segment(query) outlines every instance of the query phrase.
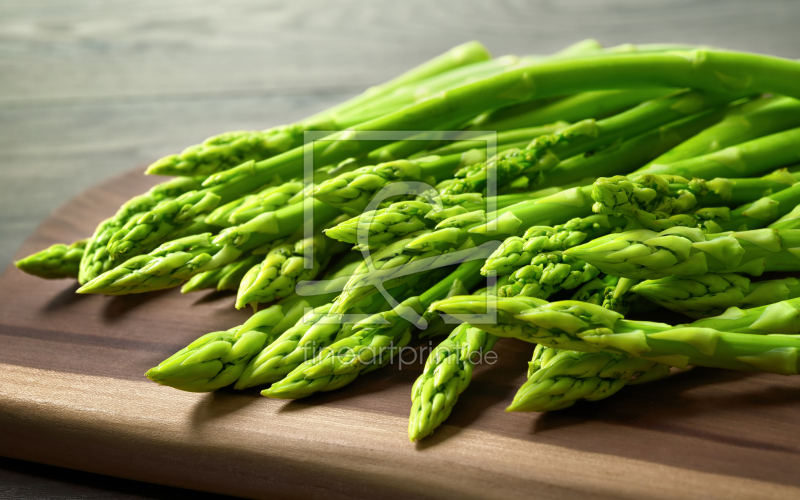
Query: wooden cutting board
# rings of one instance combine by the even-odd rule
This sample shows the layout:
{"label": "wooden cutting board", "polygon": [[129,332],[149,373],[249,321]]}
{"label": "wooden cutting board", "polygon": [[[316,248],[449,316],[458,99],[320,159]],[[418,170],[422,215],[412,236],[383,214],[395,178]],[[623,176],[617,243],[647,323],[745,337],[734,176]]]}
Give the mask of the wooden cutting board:
{"label": "wooden cutting board", "polygon": [[[364,376],[342,390],[291,403],[260,397],[258,390],[192,394],[158,386],[143,377],[144,372],[203,333],[239,325],[249,314],[233,309],[233,295],[216,293],[182,295],[176,290],[124,297],[77,296],[74,281],[46,281],[27,276],[10,266],[0,279],[0,455],[150,482],[249,497],[276,498],[401,498],[450,497],[473,498],[800,498],[800,378],[697,369],[651,384],[627,388],[607,400],[547,414],[514,414],[503,412],[522,381],[533,346],[511,340],[497,344],[498,363],[480,366],[449,420],[430,438],[417,445],[408,442],[406,431],[410,388],[423,364],[393,365]],[[18,258],[57,242],[68,242],[91,234],[96,224],[129,197],[145,190],[158,179],[144,178],[138,170],[113,179],[80,195],[46,220],[20,250]]]}

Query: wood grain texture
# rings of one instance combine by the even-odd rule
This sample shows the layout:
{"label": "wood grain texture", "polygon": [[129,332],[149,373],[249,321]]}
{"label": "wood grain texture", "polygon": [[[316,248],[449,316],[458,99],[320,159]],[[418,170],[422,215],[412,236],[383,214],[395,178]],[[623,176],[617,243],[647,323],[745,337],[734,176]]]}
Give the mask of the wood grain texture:
{"label": "wood grain texture", "polygon": [[[421,362],[391,366],[361,377],[345,389],[295,402],[264,399],[254,390],[192,395],[146,381],[144,371],[203,333],[239,325],[248,314],[232,308],[233,295],[215,293],[183,296],[174,290],[136,296],[76,296],[74,282],[38,280],[9,267],[0,280],[0,450],[12,457],[149,482],[255,498],[437,498],[531,498],[796,498],[800,493],[800,442],[795,423],[800,406],[800,378],[696,369],[659,382],[626,389],[607,400],[548,414],[508,414],[503,411],[524,379],[532,346],[512,340],[497,344],[498,363],[478,366],[473,381],[449,420],[431,438],[416,446],[408,442],[406,432],[410,386],[422,369]],[[85,233],[115,205],[153,183],[137,169],[76,197],[45,222],[20,250],[20,254]]]}

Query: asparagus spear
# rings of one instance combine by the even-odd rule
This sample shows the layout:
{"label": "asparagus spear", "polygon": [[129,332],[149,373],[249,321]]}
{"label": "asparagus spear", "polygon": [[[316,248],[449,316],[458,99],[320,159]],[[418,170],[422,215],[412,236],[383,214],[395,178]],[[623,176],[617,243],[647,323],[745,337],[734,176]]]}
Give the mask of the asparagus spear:
{"label": "asparagus spear", "polygon": [[650,173],[655,174],[670,174],[707,179],[719,176],[718,171],[720,163],[726,167],[728,174],[724,177],[735,177],[744,173],[750,175],[790,165],[800,160],[800,127],[798,127],[758,138],[705,155],[684,160],[667,165],[653,164],[636,172],[640,174]]}
{"label": "asparagus spear", "polygon": [[281,305],[274,305],[257,313],[242,325],[223,332],[213,332],[202,336],[155,367],[147,371],[145,376],[157,383],[192,392],[209,392],[231,384],[238,379],[250,359],[297,321],[302,314],[303,304],[299,303],[285,310]]}
{"label": "asparagus spear", "polygon": [[583,352],[552,348],[538,343],[529,366],[528,378],[515,395],[513,401],[506,411],[542,412],[563,409],[571,406],[579,400],[595,401],[607,398],[622,389],[625,385],[642,379],[653,380],[669,374],[669,366],[644,359],[632,357],[624,354],[605,352]]}
{"label": "asparagus spear", "polygon": [[[415,251],[426,250],[433,247],[456,248],[470,236],[478,243],[499,236],[516,235],[522,228],[534,226],[565,222],[573,218],[591,216],[591,185],[564,190],[543,198],[497,210],[487,215],[484,221],[471,215],[470,224],[455,228],[452,224],[422,235],[408,247]],[[716,120],[715,112],[700,114],[647,133],[625,142],[619,148],[589,157],[583,157],[565,162],[554,170],[563,169],[569,182],[580,180],[580,176],[589,172],[624,171],[671,147]]]}
{"label": "asparagus spear", "polygon": [[205,222],[215,226],[228,227],[246,222],[261,214],[275,211],[290,204],[300,201],[296,199],[298,194],[303,191],[304,185],[301,180],[294,180],[275,186],[270,186],[256,194],[239,198],[215,209],[206,217]]}
{"label": "asparagus spear", "polygon": [[720,315],[696,320],[690,325],[704,328],[709,328],[742,333],[767,335],[774,334],[795,335],[800,333],[800,299],[795,298],[746,309],[740,309],[736,307],[731,307]]}
{"label": "asparagus spear", "polygon": [[488,141],[494,141],[497,147],[523,147],[537,137],[555,133],[569,126],[568,122],[561,120],[555,120],[542,125],[516,128],[462,140],[414,154],[409,158],[415,158],[427,156],[446,156],[457,153],[463,153],[472,149],[486,149]]}
{"label": "asparagus spear", "polygon": [[303,167],[307,154],[318,165],[329,165],[383,146],[387,141],[359,139],[361,132],[389,130],[434,129],[443,123],[471,117],[485,110],[552,95],[592,90],[599,88],[664,86],[687,87],[715,91],[721,88],[737,92],[771,92],[792,96],[800,96],[800,63],[780,59],[741,53],[701,50],[677,53],[613,54],[600,57],[574,58],[542,63],[532,62],[508,71],[451,89],[436,96],[329,136],[323,141],[316,141],[259,162],[248,163],[210,176],[204,183],[205,189],[189,194],[142,217],[139,225],[128,228],[115,238],[122,239],[129,231],[141,231],[141,236],[158,229],[163,224],[174,226],[192,219],[236,198],[254,191],[278,177],[285,177]]}
{"label": "asparagus spear", "polygon": [[298,281],[314,279],[336,253],[343,250],[342,245],[332,242],[319,233],[314,236],[283,244],[271,249],[262,262],[255,265],[243,276],[237,295],[236,308],[240,309],[249,305],[255,306],[259,303],[266,303],[285,297],[294,292]]}
{"label": "asparagus spear", "polygon": [[731,273],[709,273],[696,276],[671,276],[655,280],[642,281],[631,288],[631,291],[644,297],[668,309],[695,318],[702,318],[721,314],[730,307],[753,307],[770,304],[793,298],[800,297],[800,282],[795,278],[790,278],[752,282],[749,278]]}
{"label": "asparagus spear", "polygon": [[563,289],[572,289],[592,280],[600,274],[599,270],[582,261],[568,258],[560,252],[550,252],[537,255],[531,263],[518,269],[508,277],[507,284],[498,287],[497,295],[502,297],[529,296],[545,299]]}
{"label": "asparagus spear", "polygon": [[[244,224],[225,229],[215,237],[208,233],[181,238],[165,243],[148,254],[134,257],[83,285],[77,293],[96,293],[115,294],[142,293],[176,286],[198,274],[224,266],[238,259],[245,253],[291,235],[304,223],[305,211],[303,204],[297,203],[274,212],[266,213]],[[316,224],[324,225],[338,215],[338,210],[320,203],[313,206],[313,219]]]}
{"label": "asparagus spear", "polygon": [[461,324],[450,335],[433,350],[427,359],[423,373],[416,380],[412,389],[412,407],[409,419],[408,433],[410,441],[417,441],[432,433],[449,415],[455,404],[460,393],[464,391],[470,382],[476,357],[490,350],[499,338],[466,324]]}
{"label": "asparagus spear", "polygon": [[780,218],[768,226],[775,229],[798,229],[800,224],[800,201],[799,199],[794,209],[784,215],[780,216]]}
{"label": "asparagus spear", "polygon": [[522,237],[511,236],[487,259],[481,270],[482,274],[509,275],[524,266],[530,264],[537,255],[543,252],[563,251],[581,243],[609,233],[626,225],[626,221],[620,217],[610,217],[604,214],[598,214],[587,217],[577,217],[557,226],[533,226],[527,229]]}
{"label": "asparagus spear", "polygon": [[386,312],[379,313],[353,325],[353,335],[342,339],[321,350],[316,356],[299,365],[281,380],[262,392],[264,396],[283,399],[295,399],[308,396],[316,392],[337,389],[347,384],[356,378],[360,372],[381,367],[388,363],[399,350],[407,345],[411,338],[412,322],[408,318],[410,313],[417,317],[432,303],[437,299],[445,297],[456,281],[463,283],[465,288],[470,288],[479,282],[480,276],[478,272],[480,261],[471,261],[462,264],[445,278],[420,295],[406,299],[396,308]]}
{"label": "asparagus spear", "polygon": [[[496,253],[497,261],[488,259],[483,272],[488,275],[494,267],[500,269],[500,274],[509,273],[509,281],[498,288],[498,295],[505,296],[526,295],[545,299],[562,289],[572,289],[594,278],[600,272],[596,267],[578,258],[570,258],[559,252],[538,253],[533,251],[538,248],[531,239],[529,245],[530,252],[516,253],[521,245],[518,238],[508,238],[504,244],[508,249],[508,261],[504,261],[500,256],[506,252],[500,248]],[[724,212],[728,220],[704,220],[699,216],[692,216],[685,220],[678,217],[651,220],[653,224],[692,225],[701,222],[705,224],[704,230],[713,227],[722,232],[721,224],[730,230],[741,226],[755,228],[762,227],[779,216],[781,210],[800,201],[800,185],[764,198],[764,204],[772,208],[766,212],[751,209],[753,204],[742,207],[731,213]],[[601,303],[609,309],[625,313],[636,298],[627,292],[632,284],[625,278],[619,285],[609,286]],[[556,240],[558,248],[566,250],[582,242],[585,235],[582,231],[572,232],[569,224],[557,234],[564,240]],[[593,237],[625,227],[624,219],[614,218],[610,229],[606,223],[593,226]],[[540,229],[533,227],[526,232],[535,235]],[[543,242],[550,244],[550,239]]]}
{"label": "asparagus spear", "polygon": [[782,169],[760,178],[727,179],[721,178],[707,180],[696,178],[690,180],[681,176],[645,174],[630,179],[624,176],[617,176],[610,178],[601,178],[595,181],[592,196],[596,202],[593,208],[594,212],[626,217],[640,227],[653,230],[667,229],[673,225],[663,226],[662,220],[677,214],[685,213],[700,207],[737,206],[789,187],[797,182],[800,174],[793,175]]}
{"label": "asparagus spear", "polygon": [[[759,371],[789,375],[797,374],[798,352],[800,336],[786,335],[753,335],[715,329],[712,325],[722,325],[720,321],[703,320],[687,325],[675,327],[661,323],[626,320],[619,314],[596,305],[575,301],[547,302],[529,297],[501,298],[489,304],[472,296],[461,296],[446,299],[433,304],[430,308],[449,314],[464,314],[474,326],[501,337],[513,337],[551,347],[590,352],[602,351],[623,354],[684,369],[689,365],[751,371]],[[751,326],[764,316],[778,332],[798,332],[800,324],[797,320],[800,310],[792,308],[786,301],[766,307],[789,308],[795,313],[788,319],[784,316],[760,312],[749,317]],[[474,314],[483,315],[488,311],[497,312],[497,323],[477,322]]]}
{"label": "asparagus spear", "polygon": [[152,188],[147,192],[133,198],[122,205],[113,217],[102,222],[96,229],[94,234],[88,241],[80,264],[79,277],[79,283],[84,284],[113,267],[111,256],[107,249],[107,244],[115,233],[133,217],[140,216],[145,212],[150,210],[161,202],[168,200],[200,187],[200,183],[196,178],[180,177],[179,178],[164,182]]}
{"label": "asparagus spear", "polygon": [[[334,297],[324,289],[322,294],[304,299],[294,296],[255,314],[242,325],[223,332],[215,332],[201,336],[188,346],[147,372],[146,376],[157,383],[192,392],[203,392],[212,391],[231,384],[237,380],[245,370],[251,359],[299,321],[306,309],[324,303]],[[335,288],[336,280],[348,275],[354,269],[350,263],[344,261],[337,264],[328,274]]]}
{"label": "asparagus spear", "polygon": [[800,101],[790,98],[777,96],[758,98],[731,108],[725,118],[655,159],[640,170],[647,170],[650,166],[670,164],[711,153],[765,136],[800,126]]}
{"label": "asparagus spear", "polygon": [[[476,42],[469,42],[458,46],[439,56],[381,85],[373,87],[352,99],[332,108],[294,124],[276,127],[263,131],[250,131],[228,132],[208,139],[202,143],[185,149],[181,154],[168,156],[153,163],[146,173],[160,175],[207,175],[234,167],[248,160],[261,160],[285,152],[302,144],[304,130],[335,130],[359,123],[363,116],[363,109],[381,98],[391,96],[399,90],[437,76],[457,68],[472,67],[476,63],[490,59],[490,55],[482,45]],[[346,117],[349,112],[357,111],[355,119]]]}
{"label": "asparagus spear", "polygon": [[[482,196],[476,193],[468,193],[463,195],[437,197],[433,201],[438,203],[410,200],[393,203],[385,208],[366,212],[358,216],[340,223],[332,228],[324,230],[326,235],[339,241],[358,245],[358,248],[366,248],[393,242],[410,234],[430,228],[452,217],[465,215],[477,211],[485,210],[486,202]],[[552,191],[502,195],[493,199],[495,206],[501,208],[532,199],[549,195]]]}
{"label": "asparagus spear", "polygon": [[197,274],[187,281],[181,289],[181,293],[188,293],[205,289],[215,289],[219,291],[228,290],[238,290],[242,279],[249,269],[263,260],[263,256],[252,254],[234,261],[224,266]]}
{"label": "asparagus spear", "polygon": [[586,261],[606,273],[634,279],[653,279],[673,275],[686,276],[703,274],[709,272],[738,272],[758,276],[767,271],[800,271],[800,230],[786,230],[764,229],[718,234],[705,234],[700,229],[676,227],[658,233],[648,230],[634,230],[615,235],[608,235],[567,250],[564,254]]}
{"label": "asparagus spear", "polygon": [[488,170],[493,169],[498,172],[498,181],[502,186],[510,175],[528,177],[535,186],[560,175],[558,171],[551,172],[562,160],[601,148],[614,142],[637,136],[661,126],[700,112],[718,107],[732,100],[731,96],[690,91],[684,91],[671,96],[646,102],[612,117],[597,121],[590,119],[573,124],[553,134],[538,137],[524,150],[510,150],[492,161],[464,166],[455,174],[460,182],[448,188],[453,193],[468,192],[483,189],[488,177]]}
{"label": "asparagus spear", "polygon": [[15,266],[23,272],[45,279],[78,278],[80,262],[88,241],[84,239],[75,242],[69,245],[61,244],[56,244],[36,253],[15,262]]}
{"label": "asparagus spear", "polygon": [[431,156],[413,160],[397,160],[373,166],[364,167],[343,174],[322,183],[313,192],[314,197],[330,205],[344,208],[354,214],[362,213],[375,195],[383,188],[394,182],[431,180],[433,185],[451,176],[457,166],[463,162],[482,161],[485,157],[480,154],[476,157],[469,152],[479,153],[476,149],[463,154],[457,153],[442,157]]}
{"label": "asparagus spear", "polygon": [[585,92],[564,98],[548,104],[527,109],[529,103],[504,108],[480,115],[472,123],[468,130],[495,130],[499,132],[525,127],[543,126],[561,121],[572,123],[587,119],[598,119],[625,111],[645,101],[656,99],[673,92],[673,90],[654,88],[644,88],[642,89],[606,90]]}
{"label": "asparagus spear", "polygon": [[[249,364],[235,385],[236,390],[279,381],[305,362],[315,357],[317,353],[334,343],[342,341],[354,335],[354,326],[352,318],[387,310],[388,306],[387,299],[380,295],[370,297],[348,310],[346,314],[332,313],[333,302],[316,308],[257,355]],[[406,283],[389,290],[394,299],[405,299],[412,290]]]}

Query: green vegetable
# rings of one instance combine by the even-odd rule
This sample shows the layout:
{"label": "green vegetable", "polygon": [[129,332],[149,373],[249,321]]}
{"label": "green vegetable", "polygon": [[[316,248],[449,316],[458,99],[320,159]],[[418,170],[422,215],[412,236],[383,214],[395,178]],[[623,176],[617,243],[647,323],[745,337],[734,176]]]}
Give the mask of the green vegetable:
{"label": "green vegetable", "polygon": [[786,230],[764,229],[718,234],[707,234],[697,228],[676,227],[658,233],[648,230],[637,230],[604,236],[579,246],[566,250],[565,254],[584,261],[609,274],[635,279],[651,279],[676,275],[683,276],[698,275],[710,272],[739,272],[759,277],[764,271],[800,271],[800,230]]}
{"label": "green vegetable", "polygon": [[209,392],[231,384],[237,380],[252,357],[298,320],[303,310],[303,303],[298,303],[293,307],[285,309],[278,304],[257,313],[242,325],[223,332],[214,332],[202,336],[155,367],[147,371],[146,376],[155,382],[189,392]]}
{"label": "green vegetable", "polygon": [[[761,137],[705,155],[691,158],[665,165],[659,164],[653,164],[636,172],[638,174],[667,174],[678,175],[690,178],[710,179],[714,177],[738,177],[742,175],[752,175],[786,166],[800,161],[800,127]],[[724,174],[720,173],[721,165],[724,170]]]}
{"label": "green vegetable", "polygon": [[300,180],[286,182],[276,186],[270,186],[256,194],[239,198],[215,209],[205,218],[205,222],[213,226],[226,227],[244,223],[264,213],[273,212],[290,204],[302,201],[297,195],[303,192],[304,185]]}
{"label": "green vegetable", "polygon": [[587,119],[564,128],[553,134],[537,137],[524,150],[510,150],[491,161],[464,166],[456,173],[457,183],[447,187],[445,194],[480,191],[485,187],[490,170],[497,170],[498,184],[502,186],[514,177],[526,176],[533,187],[548,182],[563,183],[561,171],[555,169],[562,161],[575,156],[607,147],[613,142],[633,138],[654,129],[698,113],[721,106],[732,100],[731,96],[714,94],[708,95],[694,91],[684,91],[671,96],[646,102],[619,114],[602,120]]}
{"label": "green vegetable", "polygon": [[[704,319],[688,325],[675,327],[661,323],[625,320],[621,315],[597,305],[573,301],[565,301],[550,303],[529,297],[501,298],[491,302],[471,296],[457,296],[434,303],[431,308],[448,314],[483,315],[488,311],[497,313],[497,323],[469,321],[475,326],[500,337],[513,337],[551,347],[590,352],[600,351],[623,354],[684,369],[689,365],[750,371],[759,371],[789,375],[797,373],[800,336],[783,334],[777,335],[751,335],[713,328],[723,323]],[[800,311],[788,301],[766,306],[773,308],[748,316],[751,328],[769,320],[775,332],[800,332]]]}
{"label": "green vegetable", "polygon": [[481,115],[475,119],[469,129],[505,131],[526,127],[543,126],[561,121],[572,123],[587,119],[598,119],[622,112],[645,101],[659,98],[675,91],[666,89],[652,88],[637,89],[589,91],[563,98],[544,105],[534,105],[531,110],[531,103],[526,103],[497,110]]}
{"label": "green vegetable", "polygon": [[295,399],[308,396],[316,392],[333,390],[348,384],[364,371],[370,371],[388,364],[394,355],[410,341],[413,324],[405,317],[409,314],[420,315],[435,300],[445,297],[454,284],[459,283],[468,289],[478,283],[480,260],[462,264],[445,278],[418,296],[407,298],[394,309],[374,315],[355,324],[351,335],[338,341],[323,349],[314,357],[300,364],[284,378],[262,392],[264,396],[283,399]]}
{"label": "green vegetable", "polygon": [[625,226],[627,222],[622,217],[610,217],[606,215],[599,214],[586,217],[572,219],[563,224],[554,226],[534,226],[527,229],[522,237],[511,236],[487,259],[481,270],[482,275],[496,274],[501,275],[511,274],[523,266],[530,264],[535,257],[543,252],[562,251]]}
{"label": "green vegetable", "polygon": [[651,361],[622,354],[605,352],[583,352],[551,348],[539,343],[536,348],[529,366],[528,378],[515,395],[513,401],[506,411],[519,411],[536,412],[553,411],[569,407],[579,400],[595,401],[607,398],[620,390],[629,383],[660,378],[669,375],[669,366]]}
{"label": "green vegetable", "polygon": [[592,196],[596,202],[593,208],[594,212],[626,217],[639,227],[658,231],[674,226],[674,220],[663,221],[674,215],[687,213],[702,207],[733,207],[756,200],[767,194],[771,194],[787,188],[796,183],[800,174],[796,175],[789,174],[786,170],[780,170],[761,178],[748,178],[734,179],[718,178],[707,181],[696,177],[690,180],[681,176],[645,174],[630,179],[624,176],[617,176],[610,178],[601,178],[595,181]]}
{"label": "green vegetable", "polygon": [[55,244],[43,250],[15,262],[15,266],[23,272],[42,278],[47,279],[78,278],[79,268],[88,240],[79,240],[69,245],[61,244]]}
{"label": "green vegetable", "polygon": [[335,254],[342,250],[341,246],[329,240],[320,233],[309,238],[301,239],[295,242],[288,242],[270,250],[263,261],[255,265],[243,276],[238,292],[236,303],[237,309],[241,309],[249,304],[255,306],[259,303],[266,303],[285,297],[294,292],[298,281],[313,279],[317,276]]}
{"label": "green vegetable", "polygon": [[700,318],[719,315],[731,307],[753,307],[770,304],[793,298],[800,297],[800,280],[791,278],[753,282],[746,277],[730,273],[710,273],[696,276],[671,276],[655,280],[642,281],[631,288],[632,292],[640,295],[668,309],[695,318]]}
{"label": "green vegetable", "polygon": [[578,259],[572,259],[560,252],[549,252],[536,255],[529,264],[521,267],[508,276],[507,284],[498,287],[497,295],[501,297],[528,296],[545,299],[562,290],[568,290],[576,288],[596,278],[601,273],[598,269]]}
{"label": "green vegetable", "polygon": [[137,224],[115,234],[115,242],[134,232],[143,240],[152,233],[161,234],[164,225],[174,227],[192,220],[236,198],[253,192],[277,178],[286,178],[303,167],[307,155],[313,155],[315,165],[328,165],[365,153],[385,145],[388,141],[360,140],[358,134],[362,131],[435,129],[445,123],[472,117],[484,111],[534,99],[601,88],[672,87],[688,87],[716,92],[723,90],[739,93],[771,92],[792,97],[800,95],[800,63],[782,59],[732,52],[699,50],[690,52],[631,54],[616,54],[521,64],[515,69],[452,88],[423,101],[328,136],[325,141],[316,141],[259,162],[250,162],[211,176],[204,181],[204,189],[183,195],[170,203],[164,204],[140,218]]}
{"label": "green vegetable", "polygon": [[708,154],[755,139],[800,126],[800,100],[783,97],[761,97],[731,108],[723,119],[655,159],[639,170],[646,170],[652,165],[665,165]]}
{"label": "green vegetable", "polygon": [[[485,211],[488,202],[478,193],[468,193],[463,195],[456,195],[437,197],[433,200],[438,203],[410,200],[393,203],[385,208],[366,212],[351,219],[342,222],[332,228],[324,230],[326,235],[339,241],[359,245],[358,248],[365,248],[390,243],[413,233],[434,227],[453,216],[463,218],[472,212]],[[522,202],[551,194],[552,190],[541,192],[501,195],[492,200],[496,208],[503,208]]]}
{"label": "green vegetable", "polygon": [[142,215],[162,202],[179,196],[200,187],[200,181],[194,178],[180,177],[157,185],[144,194],[135,197],[123,204],[113,217],[102,222],[96,229],[94,234],[88,241],[80,264],[79,283],[85,284],[113,267],[112,257],[107,248],[109,242],[114,234],[119,230],[131,219]]}
{"label": "green vegetable", "polygon": [[242,279],[249,269],[263,260],[263,255],[250,255],[238,259],[222,267],[200,273],[195,275],[185,283],[181,289],[181,293],[188,293],[205,289],[215,289],[219,291],[228,290],[238,290]]}
{"label": "green vegetable", "polygon": [[[335,302],[322,305],[307,314],[304,318],[269,345],[252,360],[236,383],[235,388],[240,389],[279,381],[300,366],[312,359],[320,352],[332,344],[343,341],[355,334],[353,321],[348,318],[348,314],[357,315],[370,314],[389,310],[385,296],[379,295],[370,297],[347,310],[347,314],[332,312]],[[411,288],[406,283],[390,289],[393,299],[403,299],[411,293]]]}
{"label": "green vegetable", "polygon": [[470,383],[476,356],[480,357],[492,348],[498,338],[479,329],[463,324],[454,329],[448,337],[433,349],[426,362],[424,370],[412,387],[412,407],[409,419],[408,433],[410,441],[417,441],[432,433],[449,415],[456,403],[459,395]]}

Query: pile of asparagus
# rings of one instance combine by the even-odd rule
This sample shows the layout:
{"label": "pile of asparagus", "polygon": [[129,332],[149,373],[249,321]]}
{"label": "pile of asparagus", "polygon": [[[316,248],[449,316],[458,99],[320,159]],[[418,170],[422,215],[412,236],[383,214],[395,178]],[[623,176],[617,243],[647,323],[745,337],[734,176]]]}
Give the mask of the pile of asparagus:
{"label": "pile of asparagus", "polygon": [[[409,438],[416,441],[432,433],[448,416],[470,381],[474,365],[502,338],[512,337],[536,344],[526,378],[508,411],[551,411],[610,396],[628,384],[649,382],[691,365],[797,375],[800,343],[800,281],[785,274],[800,271],[800,70],[798,61],[689,46],[657,45],[606,47],[586,40],[549,56],[491,57],[481,44],[469,42],[331,109],[294,124],[258,131],[224,133],[152,164],[146,173],[173,177],[125,203],[86,240],[53,246],[16,263],[21,270],[41,277],[79,279],[81,294],[130,294],[181,286],[184,293],[207,289],[236,290],[236,308],[252,307],[255,312],[244,324],[202,336],[146,373],[153,382],[189,392],[262,386],[265,397],[292,399],[341,388],[359,376],[393,362],[422,337],[441,336],[411,391]],[[681,313],[696,321],[676,326],[624,318],[661,308]]]}

